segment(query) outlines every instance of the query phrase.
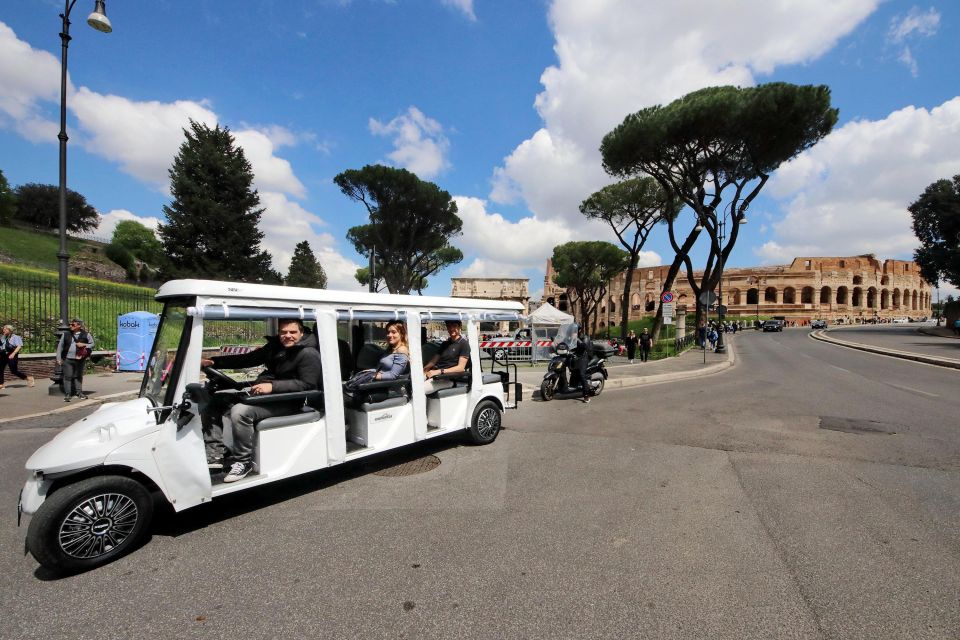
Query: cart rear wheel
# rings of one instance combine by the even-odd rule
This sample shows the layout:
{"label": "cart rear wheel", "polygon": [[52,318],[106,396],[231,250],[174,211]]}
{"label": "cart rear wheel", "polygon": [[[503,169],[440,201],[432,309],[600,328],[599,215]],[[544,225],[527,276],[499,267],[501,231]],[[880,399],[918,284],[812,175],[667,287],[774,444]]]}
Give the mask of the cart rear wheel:
{"label": "cart rear wheel", "polygon": [[493,442],[496,438],[501,427],[502,417],[502,413],[498,405],[489,399],[479,402],[474,412],[470,427],[467,429],[469,440],[474,444],[488,444]]}
{"label": "cart rear wheel", "polygon": [[152,497],[145,487],[135,480],[121,476],[103,476],[85,479],[56,491],[41,506],[30,522],[27,534],[27,547],[36,560],[46,568],[71,572],[88,570],[107,563],[134,549],[146,534],[153,511]]}

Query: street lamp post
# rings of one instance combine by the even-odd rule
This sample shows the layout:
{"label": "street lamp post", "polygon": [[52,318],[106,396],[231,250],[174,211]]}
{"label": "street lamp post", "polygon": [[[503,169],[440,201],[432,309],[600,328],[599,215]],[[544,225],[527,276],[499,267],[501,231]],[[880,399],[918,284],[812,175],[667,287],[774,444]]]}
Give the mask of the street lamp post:
{"label": "street lamp post", "polygon": [[[68,136],[66,130],[67,66],[69,40],[70,14],[77,0],[65,0],[65,10],[60,15],[62,20],[61,43],[61,88],[59,146],[59,249],[58,253],[60,324],[57,332],[61,335],[68,330],[69,311],[68,300],[68,283],[67,218],[66,196],[67,192],[67,146]],[[93,28],[104,33],[110,33],[113,27],[105,14],[105,0],[95,0],[94,11],[87,17],[87,23]]]}

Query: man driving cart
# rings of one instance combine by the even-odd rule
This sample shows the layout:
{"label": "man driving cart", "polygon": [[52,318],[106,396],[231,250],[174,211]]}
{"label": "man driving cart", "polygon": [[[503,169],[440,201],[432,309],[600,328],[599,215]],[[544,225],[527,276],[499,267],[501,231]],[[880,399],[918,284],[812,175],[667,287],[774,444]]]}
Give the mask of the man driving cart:
{"label": "man driving cart", "polygon": [[[226,376],[217,370],[247,368],[261,365],[265,368],[245,391],[252,397],[316,390],[320,385],[322,370],[316,335],[304,328],[302,321],[295,319],[279,319],[277,336],[268,336],[264,346],[245,354],[228,355],[201,359],[203,369],[214,368],[206,373],[218,387]],[[303,405],[303,398],[259,404],[245,404],[243,395],[234,393],[214,393],[206,411],[201,415],[208,466],[213,472],[224,469],[225,447],[223,441],[224,421],[228,421],[233,430],[232,465],[223,482],[235,482],[255,471],[253,456],[257,422],[266,418],[297,413]]]}

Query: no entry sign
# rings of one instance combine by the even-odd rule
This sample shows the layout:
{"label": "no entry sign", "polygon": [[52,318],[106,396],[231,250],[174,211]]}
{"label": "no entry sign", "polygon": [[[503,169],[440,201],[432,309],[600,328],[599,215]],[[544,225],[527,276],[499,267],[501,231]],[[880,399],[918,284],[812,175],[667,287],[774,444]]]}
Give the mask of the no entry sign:
{"label": "no entry sign", "polygon": [[662,303],[670,303],[674,301],[674,293],[668,291],[662,293],[661,298]]}

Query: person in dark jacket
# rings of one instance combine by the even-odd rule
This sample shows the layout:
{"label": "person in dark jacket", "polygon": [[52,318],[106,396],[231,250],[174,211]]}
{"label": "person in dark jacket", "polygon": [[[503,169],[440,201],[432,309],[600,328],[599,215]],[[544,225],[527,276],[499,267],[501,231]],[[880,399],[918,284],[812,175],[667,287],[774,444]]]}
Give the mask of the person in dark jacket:
{"label": "person in dark jacket", "polygon": [[593,349],[592,340],[581,325],[577,332],[578,342],[574,350],[577,357],[577,365],[582,393],[581,401],[584,403],[590,403],[590,393],[591,389],[587,375],[588,364],[593,355]]}
{"label": "person in dark jacket", "polygon": [[64,392],[64,402],[70,402],[73,395],[82,400],[88,399],[82,389],[83,378],[85,363],[91,354],[95,344],[93,336],[87,330],[82,320],[74,317],[69,323],[68,331],[62,334],[56,349],[56,363],[61,366],[62,385]]}
{"label": "person in dark jacket", "polygon": [[625,340],[627,355],[630,364],[633,364],[635,357],[638,344],[638,339],[634,331],[630,330]]}
{"label": "person in dark jacket", "polygon": [[639,343],[641,358],[641,362],[647,362],[649,358],[649,355],[653,345],[653,340],[647,328],[644,328],[639,339]]}
{"label": "person in dark jacket", "polygon": [[[232,369],[264,365],[265,369],[253,382],[249,389],[250,395],[256,396],[315,390],[320,388],[322,371],[316,336],[306,330],[300,320],[282,319],[278,321],[278,336],[269,336],[264,346],[246,354],[222,356],[201,360],[201,366]],[[223,468],[224,447],[222,438],[223,420],[229,421],[233,429],[233,463],[223,482],[232,482],[242,479],[255,470],[253,455],[256,422],[270,417],[295,414],[305,404],[302,398],[259,405],[245,404],[241,402],[232,403],[228,400],[211,402],[204,428],[204,438],[207,450],[208,467],[215,470]]]}

